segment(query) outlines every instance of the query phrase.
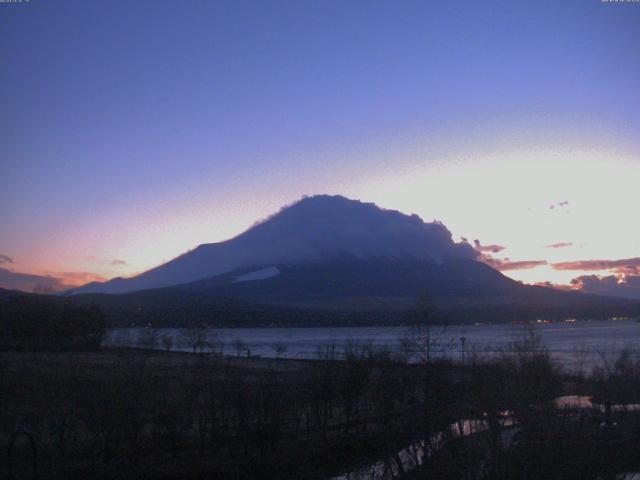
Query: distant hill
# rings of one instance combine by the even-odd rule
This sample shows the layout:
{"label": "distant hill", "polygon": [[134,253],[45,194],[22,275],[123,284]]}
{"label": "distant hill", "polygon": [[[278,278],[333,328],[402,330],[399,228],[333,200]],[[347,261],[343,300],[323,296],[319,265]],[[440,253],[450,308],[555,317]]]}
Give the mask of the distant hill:
{"label": "distant hill", "polygon": [[190,252],[133,278],[86,285],[71,292],[75,303],[95,302],[103,308],[110,322],[119,324],[190,325],[203,323],[228,326],[281,325],[392,324],[411,322],[417,299],[423,297],[434,304],[442,321],[459,322],[529,320],[540,318],[558,319],[571,317],[598,318],[640,314],[640,302],[564,291],[518,283],[476,259],[479,254],[468,244],[454,242],[448,229],[439,222],[425,223],[419,218],[341,197],[318,196],[303,199],[229,241],[202,245]]}
{"label": "distant hill", "polygon": [[197,327],[201,326],[222,327],[256,327],[297,326],[303,327],[322,326],[353,326],[396,325],[407,324],[410,320],[409,312],[371,311],[338,311],[252,303],[200,293],[194,293],[168,288],[121,294],[82,294],[71,298],[71,301],[80,305],[98,305],[105,315],[110,326]]}
{"label": "distant hill", "polygon": [[0,289],[0,350],[13,349],[43,350],[98,349],[106,327],[106,320],[101,310],[94,304],[81,305],[71,300],[53,296],[32,294],[10,290]]}

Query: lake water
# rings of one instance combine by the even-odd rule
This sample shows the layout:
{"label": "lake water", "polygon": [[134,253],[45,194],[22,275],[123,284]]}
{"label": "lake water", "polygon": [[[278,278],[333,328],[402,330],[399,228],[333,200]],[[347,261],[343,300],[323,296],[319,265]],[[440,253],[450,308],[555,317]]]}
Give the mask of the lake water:
{"label": "lake water", "polygon": [[[243,355],[248,354],[271,358],[277,357],[275,345],[280,345],[285,350],[279,354],[281,358],[317,359],[319,349],[334,350],[339,357],[349,343],[370,344],[373,348],[400,351],[402,338],[407,336],[409,329],[405,327],[343,327],[339,328],[238,328],[208,329],[205,334],[211,347],[230,355],[237,354],[238,339],[246,346]],[[614,320],[533,324],[533,328],[553,357],[568,369],[590,369],[612,359],[624,349],[628,349],[634,356],[640,354],[640,323],[632,320]],[[437,339],[434,355],[444,355],[458,361],[474,352],[482,356],[492,356],[509,349],[509,344],[523,336],[523,327],[519,325],[504,324],[500,325],[486,325],[435,327],[431,332]],[[161,329],[119,328],[109,330],[104,343],[109,346],[147,347],[155,341],[155,348],[160,349],[167,347],[177,351],[192,351],[194,331],[187,329]],[[461,337],[465,337],[463,354]],[[164,337],[172,339],[164,343]]]}

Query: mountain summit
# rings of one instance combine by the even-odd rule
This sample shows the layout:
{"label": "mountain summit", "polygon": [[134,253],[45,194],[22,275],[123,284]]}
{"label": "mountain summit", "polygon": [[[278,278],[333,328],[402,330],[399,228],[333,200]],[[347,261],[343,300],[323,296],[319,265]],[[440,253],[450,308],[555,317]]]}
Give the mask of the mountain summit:
{"label": "mountain summit", "polygon": [[243,269],[266,269],[275,265],[350,256],[360,258],[393,258],[410,257],[439,263],[452,258],[474,259],[478,254],[468,243],[454,243],[451,233],[441,222],[426,223],[419,217],[381,208],[372,203],[366,203],[339,196],[319,195],[305,198],[287,207],[232,239],[218,243],[204,244],[164,264],[131,278],[118,278],[102,283],[95,282],[76,289],[69,293],[122,293],[188,283]]}

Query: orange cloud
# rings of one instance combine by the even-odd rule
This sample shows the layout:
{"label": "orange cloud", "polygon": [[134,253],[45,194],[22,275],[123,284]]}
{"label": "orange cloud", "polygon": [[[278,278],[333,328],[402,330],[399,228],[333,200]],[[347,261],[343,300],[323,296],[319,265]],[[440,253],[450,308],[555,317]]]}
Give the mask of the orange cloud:
{"label": "orange cloud", "polygon": [[108,280],[104,277],[90,272],[45,272],[46,276],[58,279],[65,287],[74,287],[95,281],[103,281]]}
{"label": "orange cloud", "polygon": [[611,270],[617,273],[640,273],[640,257],[635,257],[635,258],[612,260],[589,260],[565,262],[556,263],[552,264],[552,268],[556,270],[577,270],[588,271]]}
{"label": "orange cloud", "polygon": [[640,276],[636,275],[610,275],[606,276],[590,275],[585,275],[572,279],[571,284],[572,288],[588,293],[611,296],[640,299]]}
{"label": "orange cloud", "polygon": [[94,281],[102,281],[107,280],[103,277],[89,272],[46,272],[42,275],[17,272],[12,271],[4,268],[0,268],[0,288],[40,293],[52,293],[62,291]]}
{"label": "orange cloud", "polygon": [[474,248],[479,252],[483,252],[498,253],[506,249],[506,247],[499,245],[482,245],[478,239],[474,240]]}
{"label": "orange cloud", "polygon": [[507,258],[503,259],[498,259],[485,254],[480,259],[481,261],[500,271],[509,271],[531,269],[548,264],[546,260],[535,260],[515,261],[511,261]]}
{"label": "orange cloud", "polygon": [[571,242],[559,242],[561,243],[550,244],[552,245],[548,245],[544,248],[551,248],[553,249],[564,248],[568,247],[573,246],[573,243]]}
{"label": "orange cloud", "polygon": [[573,290],[574,288],[570,285],[568,285],[560,284],[548,281],[543,281],[545,282],[538,282],[534,283],[534,285],[557,289],[567,291]]}
{"label": "orange cloud", "polygon": [[530,269],[547,264],[547,261],[543,260],[531,260],[529,261],[517,261],[513,262],[507,261],[501,261],[496,268],[501,271]]}

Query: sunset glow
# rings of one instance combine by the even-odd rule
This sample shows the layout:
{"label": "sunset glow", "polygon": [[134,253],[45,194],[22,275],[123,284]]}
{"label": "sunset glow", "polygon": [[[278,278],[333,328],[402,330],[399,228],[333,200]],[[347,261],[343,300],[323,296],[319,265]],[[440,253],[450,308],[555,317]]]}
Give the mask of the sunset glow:
{"label": "sunset glow", "polygon": [[[542,151],[531,150],[498,151],[470,159],[471,155],[429,158],[428,154],[400,152],[379,163],[397,166],[391,170],[383,165],[363,179],[355,179],[348,185],[333,184],[327,191],[373,202],[383,207],[420,215],[425,221],[440,220],[451,230],[455,238],[478,239],[482,245],[499,245],[505,248],[489,255],[504,262],[547,262],[533,268],[504,269],[504,274],[528,283],[549,282],[565,285],[581,274],[607,274],[611,269],[554,269],[556,263],[606,258],[614,251],[619,258],[640,257],[640,227],[633,219],[637,203],[635,190],[640,168],[632,155],[606,151],[553,148]],[[202,181],[202,189],[171,210],[166,220],[167,211],[134,210],[95,222],[68,228],[46,239],[47,249],[35,239],[17,249],[16,257],[30,260],[14,264],[24,272],[62,277],[69,286],[117,276],[129,276],[156,266],[200,244],[226,240],[240,233],[253,223],[307,193],[320,193],[321,186],[314,182],[288,189],[283,183],[280,196],[261,193],[262,204],[248,204],[241,199],[227,200],[223,205],[207,192]],[[74,271],[91,273],[64,273],[71,264]],[[451,201],[464,196],[465,201]]]}
{"label": "sunset glow", "polygon": [[[249,14],[232,2],[178,9],[144,1],[109,11],[99,2],[34,2],[19,6],[2,6],[0,17],[5,25],[3,62],[14,66],[1,72],[3,114],[0,125],[8,140],[0,143],[3,171],[0,198],[0,266],[6,278],[0,286],[10,287],[10,273],[48,277],[55,289],[143,272],[202,244],[227,240],[301,196],[321,193],[340,194],[443,223],[459,239],[498,247],[483,251],[485,261],[512,278],[529,283],[549,282],[566,286],[582,275],[635,275],[634,270],[557,268],[556,263],[640,258],[640,228],[636,218],[640,172],[640,91],[637,87],[640,57],[632,46],[640,42],[640,9],[613,8],[600,2],[573,2],[543,6],[535,4],[503,6],[496,19],[483,4],[470,3],[460,8],[409,1],[402,9],[391,1],[365,11],[357,2],[319,10],[306,3],[289,16],[286,4],[278,4],[276,15],[257,7]],[[466,33],[463,39],[436,20],[442,14]],[[174,38],[158,34],[169,25],[177,25]]]}

